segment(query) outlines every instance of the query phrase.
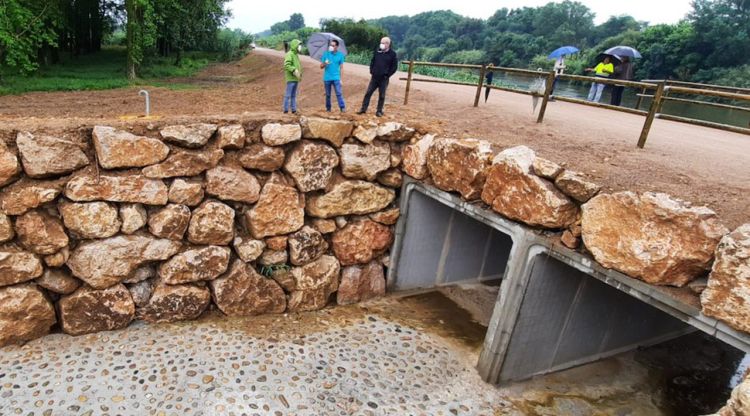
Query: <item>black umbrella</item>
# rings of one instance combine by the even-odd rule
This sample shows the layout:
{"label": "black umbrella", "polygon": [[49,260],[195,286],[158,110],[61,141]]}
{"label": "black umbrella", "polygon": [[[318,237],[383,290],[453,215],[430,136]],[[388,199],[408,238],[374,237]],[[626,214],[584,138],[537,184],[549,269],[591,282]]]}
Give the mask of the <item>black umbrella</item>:
{"label": "black umbrella", "polygon": [[620,64],[622,60],[619,56],[605,53],[600,53],[596,58],[596,63],[601,62],[603,61],[605,57],[609,57],[612,63],[616,65],[616,64]]}

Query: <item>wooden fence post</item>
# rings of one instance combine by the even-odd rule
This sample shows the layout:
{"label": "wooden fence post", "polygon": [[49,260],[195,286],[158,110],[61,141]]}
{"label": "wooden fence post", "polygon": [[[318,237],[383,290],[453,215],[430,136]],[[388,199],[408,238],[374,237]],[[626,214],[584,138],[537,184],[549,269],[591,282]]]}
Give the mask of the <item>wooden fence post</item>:
{"label": "wooden fence post", "polygon": [[487,66],[486,64],[483,64],[480,70],[479,80],[477,88],[477,91],[475,96],[474,107],[478,107],[479,102],[480,100],[482,88],[484,84],[484,80]]}
{"label": "wooden fence post", "polygon": [[647,116],[641,133],[637,144],[638,148],[644,148],[647,138],[651,128],[652,124],[657,112],[661,107],[662,99],[664,92],[665,85],[664,82],[660,82],[657,88]]}
{"label": "wooden fence post", "polygon": [[413,60],[408,62],[408,74],[406,87],[405,92],[404,101],[404,105],[407,105],[408,103],[409,94],[410,90],[410,86],[412,78],[414,65],[414,61]]}
{"label": "wooden fence post", "polygon": [[647,92],[647,88],[644,87],[642,90],[640,95],[638,96],[637,101],[635,107],[635,109],[639,110],[644,97],[643,97]]}
{"label": "wooden fence post", "polygon": [[548,75],[546,81],[546,85],[542,103],[538,116],[537,123],[542,123],[545,115],[547,105],[551,94],[555,79],[555,72],[551,71]]}

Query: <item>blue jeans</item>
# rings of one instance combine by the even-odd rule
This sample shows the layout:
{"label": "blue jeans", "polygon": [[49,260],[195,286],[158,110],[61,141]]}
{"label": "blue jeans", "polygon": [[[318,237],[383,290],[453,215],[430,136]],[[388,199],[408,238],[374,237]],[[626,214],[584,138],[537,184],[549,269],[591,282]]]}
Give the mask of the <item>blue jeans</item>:
{"label": "blue jeans", "polygon": [[325,92],[326,100],[326,110],[329,111],[331,110],[331,87],[333,86],[337,99],[339,108],[344,111],[345,107],[345,102],[344,102],[340,80],[335,80],[331,81],[324,81]]}
{"label": "blue jeans", "polygon": [[605,86],[605,84],[596,83],[592,83],[592,85],[590,89],[588,97],[588,101],[593,101],[598,103],[600,101],[603,90]]}
{"label": "blue jeans", "polygon": [[283,111],[287,112],[289,109],[290,104],[292,112],[296,112],[297,108],[296,97],[297,96],[298,82],[296,81],[288,81],[286,87],[284,98],[283,107]]}

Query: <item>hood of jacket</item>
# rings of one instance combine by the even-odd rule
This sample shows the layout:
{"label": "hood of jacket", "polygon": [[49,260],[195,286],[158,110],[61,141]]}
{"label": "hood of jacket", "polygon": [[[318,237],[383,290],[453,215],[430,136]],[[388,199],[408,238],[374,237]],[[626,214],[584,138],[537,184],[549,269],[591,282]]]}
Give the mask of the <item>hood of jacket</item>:
{"label": "hood of jacket", "polygon": [[290,42],[290,51],[294,52],[292,53],[298,54],[298,50],[297,49],[298,47],[301,43],[301,41],[297,39],[295,39]]}

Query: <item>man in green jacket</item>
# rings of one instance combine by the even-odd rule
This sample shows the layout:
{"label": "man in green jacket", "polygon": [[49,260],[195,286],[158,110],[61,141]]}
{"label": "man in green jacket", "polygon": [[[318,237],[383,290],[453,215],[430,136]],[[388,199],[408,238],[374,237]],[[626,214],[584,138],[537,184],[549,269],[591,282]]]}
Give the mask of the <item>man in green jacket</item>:
{"label": "man in green jacket", "polygon": [[298,85],[301,80],[301,76],[302,70],[298,54],[302,49],[301,43],[298,39],[294,39],[290,43],[289,51],[286,53],[284,61],[284,71],[286,84],[286,88],[283,105],[283,112],[288,113],[290,105],[293,114],[297,114],[297,105],[296,100]]}

